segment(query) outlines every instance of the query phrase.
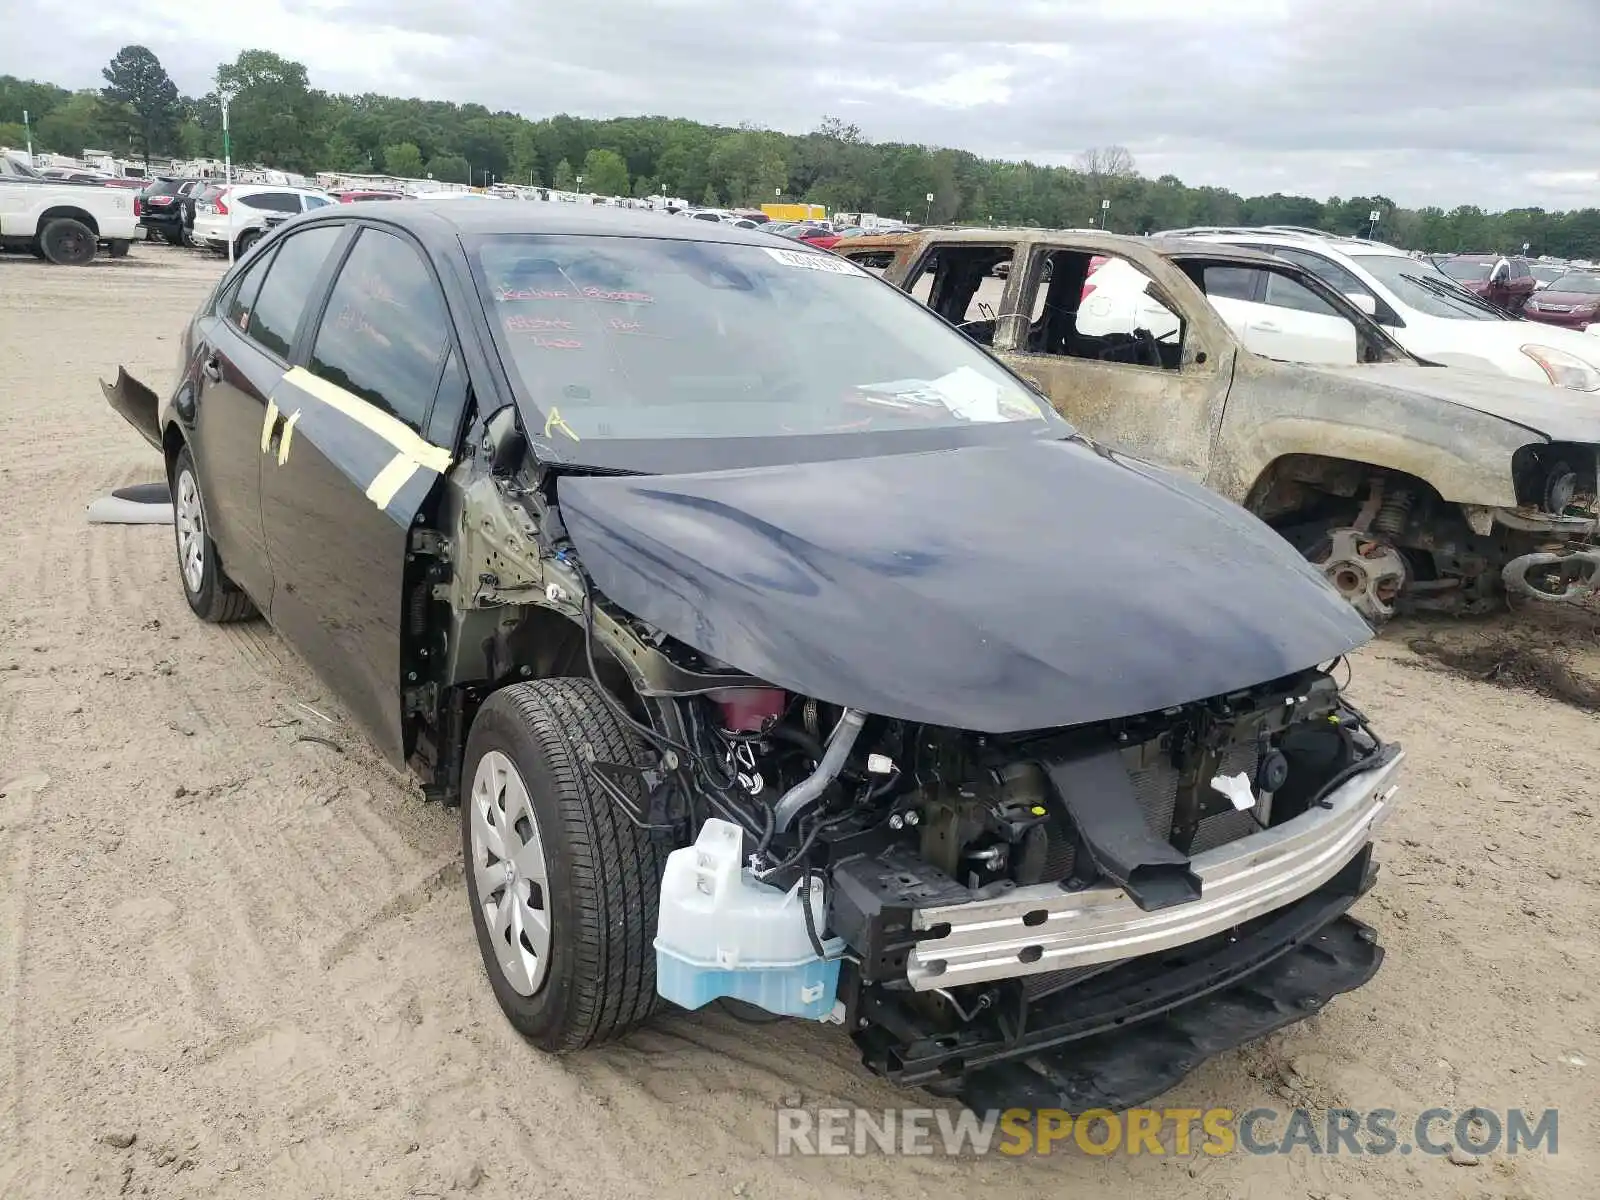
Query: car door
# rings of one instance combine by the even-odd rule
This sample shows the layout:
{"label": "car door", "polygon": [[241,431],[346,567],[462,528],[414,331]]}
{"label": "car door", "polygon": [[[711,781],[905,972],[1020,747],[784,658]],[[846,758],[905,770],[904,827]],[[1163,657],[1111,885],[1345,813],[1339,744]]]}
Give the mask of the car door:
{"label": "car door", "polygon": [[451,459],[451,450],[428,441],[430,414],[440,390],[456,409],[464,402],[465,386],[446,301],[435,272],[418,244],[397,230],[362,224],[297,346],[294,364],[273,396],[274,431],[266,440],[261,510],[276,581],[270,618],[368,730],[378,747],[396,763],[404,762],[402,644],[409,528]]}
{"label": "car door", "polygon": [[197,329],[193,447],[210,532],[228,573],[265,612],[270,601],[273,579],[261,523],[261,448],[271,396],[288,367],[288,354],[308,291],[338,237],[338,229],[323,227],[290,237],[248,263],[219,295],[219,303]]}
{"label": "car door", "polygon": [[[1122,255],[1061,242],[1037,244],[1030,250],[1018,293],[1006,303],[1015,320],[1001,320],[994,346],[1002,360],[1038,385],[1066,420],[1107,445],[1204,481],[1209,470],[1212,446],[1220,429],[1232,372],[1233,348],[1220,321],[1176,267],[1153,256]],[[1117,285],[1127,303],[1109,303],[1081,313],[1093,258],[1108,258],[1094,273],[1123,281]]]}
{"label": "car door", "polygon": [[1207,298],[1247,349],[1261,356],[1288,362],[1351,366],[1358,362],[1358,341],[1355,326],[1324,300],[1285,272],[1274,269],[1205,265],[1202,277]]}

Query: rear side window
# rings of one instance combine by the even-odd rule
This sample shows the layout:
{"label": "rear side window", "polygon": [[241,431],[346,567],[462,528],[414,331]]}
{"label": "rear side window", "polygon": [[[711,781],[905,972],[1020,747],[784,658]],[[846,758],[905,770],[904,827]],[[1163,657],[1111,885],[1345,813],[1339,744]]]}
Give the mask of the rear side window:
{"label": "rear side window", "polygon": [[1327,316],[1342,316],[1329,303],[1298,281],[1287,275],[1274,271],[1269,274],[1265,298],[1267,305]]}
{"label": "rear side window", "polygon": [[442,358],[448,346],[447,311],[439,286],[417,251],[407,240],[369,227],[363,230],[336,279],[317,333],[309,367],[313,373],[349,391],[420,431],[436,388]]}
{"label": "rear side window", "polygon": [[1213,266],[1209,265],[1203,269],[1204,292],[1211,297],[1220,297],[1243,301],[1254,301],[1260,271],[1252,268]]}
{"label": "rear side window", "polygon": [[243,206],[261,211],[296,213],[301,211],[299,197],[292,193],[274,192],[265,192],[242,196],[239,201]]}
{"label": "rear side window", "polygon": [[321,207],[331,203],[328,199],[317,196],[305,195],[303,199],[305,209],[309,210]]}
{"label": "rear side window", "polygon": [[323,225],[291,236],[282,243],[268,270],[248,320],[248,335],[265,349],[287,359],[295,331],[325,260],[344,231],[340,225]]}

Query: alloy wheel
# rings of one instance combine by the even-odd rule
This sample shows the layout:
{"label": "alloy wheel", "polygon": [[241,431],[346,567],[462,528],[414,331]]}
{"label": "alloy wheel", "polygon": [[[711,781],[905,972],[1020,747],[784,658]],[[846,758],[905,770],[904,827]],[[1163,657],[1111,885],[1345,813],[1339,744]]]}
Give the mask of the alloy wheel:
{"label": "alloy wheel", "polygon": [[548,974],[551,940],[548,870],[536,815],[524,781],[511,759],[500,751],[488,751],[476,767],[470,798],[470,829],[471,863],[477,896],[494,949],[494,958],[507,984],[520,996],[536,994]]}

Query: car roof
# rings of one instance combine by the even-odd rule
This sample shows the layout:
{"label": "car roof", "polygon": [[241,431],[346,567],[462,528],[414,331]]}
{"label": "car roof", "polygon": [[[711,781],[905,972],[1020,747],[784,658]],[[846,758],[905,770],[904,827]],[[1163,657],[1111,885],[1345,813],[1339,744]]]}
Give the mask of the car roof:
{"label": "car roof", "polygon": [[406,229],[425,242],[460,235],[532,234],[635,237],[742,244],[772,248],[772,237],[763,227],[745,228],[719,221],[672,220],[655,211],[557,202],[527,201],[499,201],[477,204],[420,199],[404,205],[382,206],[382,213],[320,212],[308,220],[295,222],[300,229],[313,221],[346,220],[380,220]]}
{"label": "car roof", "polygon": [[1407,251],[1383,242],[1307,230],[1298,227],[1267,226],[1263,227],[1200,227],[1165,231],[1155,236],[1203,240],[1225,239],[1229,242],[1239,238],[1248,238],[1276,246],[1309,248],[1314,247],[1336,252],[1410,257]]}
{"label": "car roof", "polygon": [[[1068,241],[1088,251],[1112,255],[1139,248],[1175,260],[1199,258],[1281,266],[1284,261],[1264,252],[1230,244],[1183,237],[1140,237],[1089,230],[1011,229],[961,229],[917,232],[897,236],[911,240],[919,237],[942,242],[969,242],[980,245],[1026,247]],[[852,249],[860,245],[861,239],[852,239],[844,248]]]}

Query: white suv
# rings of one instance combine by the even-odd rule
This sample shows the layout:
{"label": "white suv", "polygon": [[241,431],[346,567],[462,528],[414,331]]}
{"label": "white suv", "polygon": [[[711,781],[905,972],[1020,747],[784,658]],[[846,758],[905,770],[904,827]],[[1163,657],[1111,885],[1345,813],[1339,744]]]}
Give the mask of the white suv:
{"label": "white suv", "polygon": [[196,244],[224,252],[232,241],[236,255],[242,255],[272,226],[293,215],[335,202],[331,196],[318,190],[274,185],[235,185],[210,187],[196,201],[192,238]]}
{"label": "white suv", "polygon": [[[1429,261],[1387,244],[1284,227],[1220,228],[1168,230],[1156,236],[1175,236],[1256,248],[1295,262],[1314,272],[1374,318],[1410,352],[1430,361],[1555,385],[1583,392],[1600,392],[1600,340],[1582,333],[1515,318],[1464,290]],[[1273,298],[1267,295],[1253,306],[1270,310]],[[1267,320],[1292,315],[1288,311],[1265,314]]]}

